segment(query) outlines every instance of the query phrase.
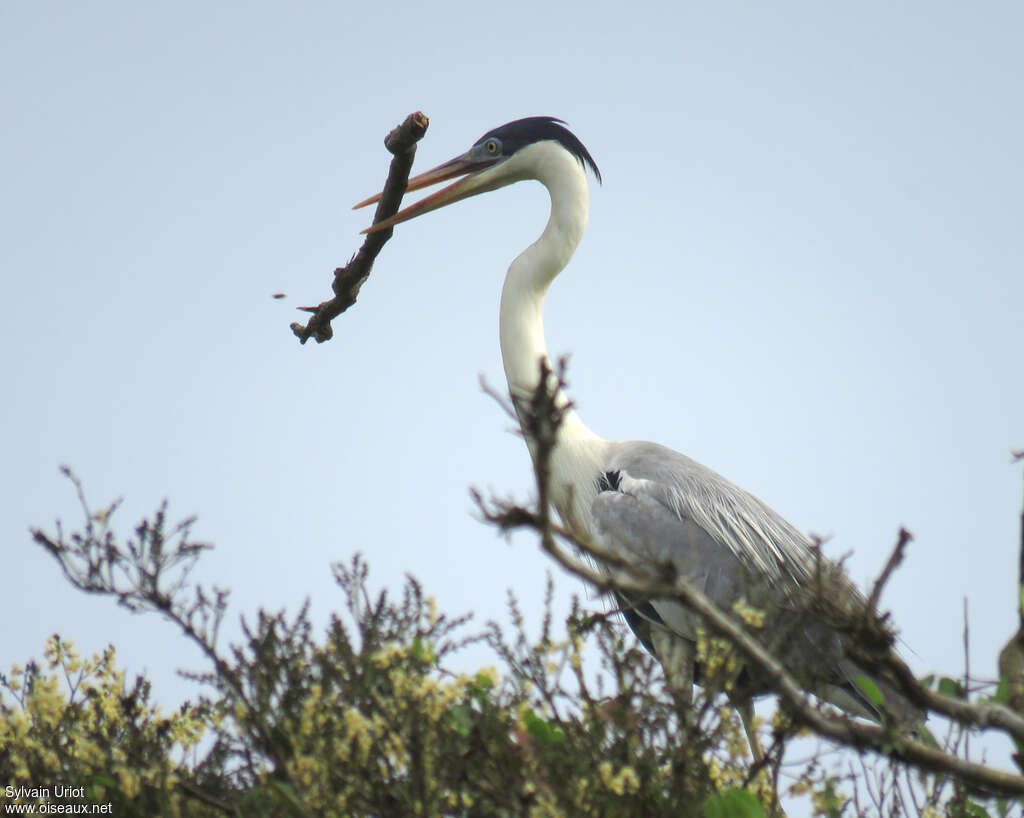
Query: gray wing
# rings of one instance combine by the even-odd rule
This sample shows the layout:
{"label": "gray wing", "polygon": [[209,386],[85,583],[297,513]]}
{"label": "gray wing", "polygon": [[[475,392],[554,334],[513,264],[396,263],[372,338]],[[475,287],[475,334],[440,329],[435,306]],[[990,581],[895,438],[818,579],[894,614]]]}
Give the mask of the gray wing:
{"label": "gray wing", "polygon": [[[727,613],[740,599],[767,614],[758,636],[802,683],[850,712],[877,718],[874,706],[851,681],[864,672],[846,658],[841,634],[823,618],[809,614],[803,603],[817,578],[816,558],[807,539],[767,505],[696,461],[665,447],[650,443],[626,442],[614,444],[591,509],[599,544],[629,558],[670,565]],[[665,628],[684,640],[696,641],[697,616],[675,600],[620,596],[628,623],[650,649],[652,628]],[[862,596],[837,567],[825,562],[830,602],[847,611],[864,601]],[[759,692],[756,680],[747,679],[753,693]]]}
{"label": "gray wing", "polygon": [[631,496],[648,498],[670,511],[677,520],[694,529],[691,537],[697,537],[696,529],[730,553],[754,574],[780,581],[784,588],[793,589],[806,584],[815,573],[815,559],[808,539],[765,503],[701,464],[667,447],[645,442],[624,442],[614,444],[605,472],[618,473],[621,492]]}
{"label": "gray wing", "polygon": [[[684,577],[719,606],[729,611],[742,592],[741,585],[746,571],[732,552],[714,540],[705,530],[690,519],[680,517],[652,495],[644,492],[626,493],[620,481],[619,490],[601,492],[594,501],[592,508],[601,545],[629,559],[639,558],[652,564],[671,564],[679,575]],[[679,604],[662,600],[652,600],[649,604],[653,611],[645,609],[641,600],[631,598],[632,607],[643,616],[664,624],[677,634],[691,641],[696,641],[697,618]]]}

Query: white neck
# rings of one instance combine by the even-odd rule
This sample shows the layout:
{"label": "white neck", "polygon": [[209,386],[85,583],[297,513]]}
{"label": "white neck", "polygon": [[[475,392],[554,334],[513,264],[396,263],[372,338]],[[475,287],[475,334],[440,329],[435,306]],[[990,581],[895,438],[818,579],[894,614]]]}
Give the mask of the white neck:
{"label": "white neck", "polygon": [[[588,215],[588,189],[586,175],[579,161],[555,143],[541,142],[522,150],[534,171],[532,175],[545,185],[551,198],[550,218],[541,236],[511,263],[504,283],[500,309],[500,344],[509,391],[516,397],[531,396],[539,381],[541,359],[549,359],[543,328],[544,297],[552,281],[565,268],[582,238]],[[564,418],[552,460],[552,496],[561,517],[579,520],[579,515],[572,507],[591,500],[568,488],[595,478],[590,474],[598,469],[604,442],[586,427],[575,411],[570,409]],[[531,455],[536,456],[536,443],[523,429]]]}

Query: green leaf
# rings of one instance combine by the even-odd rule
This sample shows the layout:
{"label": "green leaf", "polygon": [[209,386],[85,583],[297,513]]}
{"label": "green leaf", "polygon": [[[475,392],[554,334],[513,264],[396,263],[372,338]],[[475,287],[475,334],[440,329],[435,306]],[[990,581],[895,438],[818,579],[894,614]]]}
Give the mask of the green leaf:
{"label": "green leaf", "polygon": [[118,782],[112,777],[102,773],[98,773],[90,777],[87,784],[88,791],[91,798],[98,799],[97,789],[101,787],[108,791],[117,792],[119,788]]}
{"label": "green leaf", "polygon": [[524,721],[531,736],[543,747],[547,748],[565,740],[565,734],[561,727],[552,724],[536,715],[533,711],[529,709],[524,716]]}
{"label": "green leaf", "polygon": [[734,788],[708,798],[703,805],[704,818],[765,818],[764,810],[761,804],[753,794],[745,790]]}
{"label": "green leaf", "polygon": [[930,674],[923,677],[919,680],[921,685],[926,688],[930,689],[934,686],[936,679],[935,674]]}
{"label": "green leaf", "polygon": [[939,679],[938,691],[940,694],[948,697],[961,699],[965,697],[963,688],[959,682],[953,679],[946,677]]}
{"label": "green leaf", "polygon": [[473,723],[473,719],[471,715],[471,706],[464,704],[453,705],[448,711],[447,716],[448,725],[451,729],[462,736],[468,735],[471,729]]}
{"label": "green leaf", "polygon": [[959,814],[965,816],[965,818],[991,818],[988,812],[982,806],[975,802],[967,799],[961,806]]}
{"label": "green leaf", "polygon": [[1008,679],[1002,678],[999,682],[995,693],[991,700],[996,703],[1003,704],[1008,702],[1010,698],[1010,685]]}
{"label": "green leaf", "polygon": [[417,635],[413,640],[410,647],[410,655],[415,659],[426,664],[431,664],[435,661],[436,656],[430,643]]}
{"label": "green leaf", "polygon": [[483,692],[491,689],[495,686],[495,682],[491,674],[480,670],[473,678],[472,688],[475,692],[479,691]]}
{"label": "green leaf", "polygon": [[270,790],[274,792],[294,816],[303,816],[307,813],[302,803],[288,783],[274,779],[269,782]]}
{"label": "green leaf", "polygon": [[930,730],[926,727],[924,723],[920,722],[914,726],[913,737],[926,746],[936,749],[941,749],[941,745]]}
{"label": "green leaf", "polygon": [[882,705],[884,702],[884,695],[876,683],[866,675],[862,675],[855,678],[856,683],[874,705]]}

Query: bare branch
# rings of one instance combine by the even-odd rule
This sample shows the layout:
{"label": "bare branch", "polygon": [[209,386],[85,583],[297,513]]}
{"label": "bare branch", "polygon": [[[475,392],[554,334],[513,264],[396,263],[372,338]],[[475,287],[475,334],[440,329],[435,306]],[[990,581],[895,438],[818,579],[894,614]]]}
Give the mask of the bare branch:
{"label": "bare branch", "polygon": [[186,794],[228,815],[234,816],[238,814],[235,806],[225,801],[214,796],[192,782],[185,780],[179,780],[177,784],[177,788]]}
{"label": "bare branch", "polygon": [[913,535],[901,526],[897,542],[892,551],[882,573],[874,583],[867,605],[868,614],[875,611],[883,590],[895,568],[899,566],[903,560],[906,547],[913,539]]}
{"label": "bare branch", "polygon": [[[383,246],[393,234],[393,228],[368,234],[361,247],[345,267],[335,268],[332,286],[334,296],[315,307],[300,308],[313,314],[306,325],[296,322],[289,326],[303,345],[311,336],[320,344],[334,336],[330,322],[355,303],[361,288],[369,276],[375,259]],[[416,150],[416,144],[425,134],[430,121],[421,111],[409,115],[404,122],[389,133],[385,140],[385,146],[394,156],[391,162],[387,179],[374,216],[374,223],[384,220],[397,212],[406,189]]]}
{"label": "bare branch", "polygon": [[[655,564],[630,561],[551,522],[548,507],[549,460],[557,438],[557,428],[567,404],[556,394],[564,385],[564,363],[559,366],[556,379],[547,361],[541,362],[539,387],[525,400],[515,401],[525,433],[537,448],[534,458],[539,500],[536,512],[511,504],[492,503],[489,507],[476,495],[485,518],[506,530],[519,527],[531,528],[540,536],[542,548],[564,568],[603,591],[616,591],[648,597],[675,598],[699,615],[708,628],[731,642],[758,676],[782,700],[794,719],[826,738],[858,750],[868,749],[927,771],[950,774],[988,793],[1024,795],[1024,777],[965,760],[918,741],[889,724],[873,724],[838,715],[831,715],[816,707],[809,695],[781,662],[734,618],[722,610],[688,580]],[[898,681],[913,693],[913,699],[968,725],[998,727],[1019,740],[1024,739],[1024,720],[1001,705],[984,703],[975,704],[938,694],[922,686],[892,651],[872,658],[894,668]],[[867,611],[873,610],[889,577],[897,567],[912,536],[902,529],[898,541],[872,592]],[[594,569],[559,545],[559,538],[603,565],[601,570]]]}
{"label": "bare branch", "polygon": [[947,717],[960,724],[985,729],[999,729],[1019,741],[1024,741],[1024,719],[1005,706],[988,702],[970,702],[938,693],[921,684],[907,665],[896,654],[891,653],[875,659],[882,662],[894,675],[902,693],[919,706]]}
{"label": "bare branch", "polygon": [[508,394],[500,391],[488,383],[485,377],[481,374],[479,379],[481,390],[495,401],[505,414],[512,420],[518,422],[518,418],[513,404]]}
{"label": "bare branch", "polygon": [[[1019,562],[1019,573],[1017,593],[1015,603],[1017,610],[1019,625],[1018,629],[1001,650],[998,659],[998,665],[1001,687],[1005,686],[1004,690],[1008,706],[1017,713],[1024,713],[1024,504],[1022,505],[1020,525]],[[1024,754],[1021,750],[1022,742],[1018,741],[1018,752],[1012,756],[1019,769],[1024,770]],[[1012,453],[1016,462],[1024,461],[1024,450]]]}
{"label": "bare branch", "polygon": [[[1020,627],[1024,632],[1024,502],[1022,502],[1022,506],[1020,519],[1019,556],[1019,563],[1018,584],[1019,584],[1017,604]],[[1024,450],[1014,453],[1017,462],[1024,462]]]}
{"label": "bare branch", "polygon": [[[683,577],[671,583],[658,582],[649,578],[636,579],[636,570],[601,573],[571,556],[556,544],[550,530],[546,538],[540,530],[542,545],[565,569],[603,590],[615,590],[647,596],[676,598],[698,613],[709,628],[729,640],[752,665],[770,688],[785,701],[796,719],[822,736],[858,750],[868,749],[897,758],[929,771],[951,773],[984,790],[1001,793],[1024,794],[1024,777],[996,770],[950,755],[900,734],[890,726],[865,723],[843,716],[828,715],[815,707],[809,696],[774,656],[729,615],[720,609]],[[603,562],[614,555],[590,543],[585,543],[570,535],[568,539],[576,547]],[[1003,707],[982,707],[994,721],[999,710],[1008,713]],[[536,530],[538,519],[535,515],[523,515],[528,525]],[[961,702],[967,709],[979,706]]]}
{"label": "bare branch", "polygon": [[[217,649],[218,634],[227,608],[228,591],[217,587],[207,590],[199,583],[191,583],[191,573],[201,552],[212,547],[191,541],[192,517],[169,527],[166,518],[166,500],[152,520],[144,519],[134,527],[134,536],[121,545],[111,529],[111,518],[120,500],[99,512],[93,512],[86,499],[80,480],[65,466],[60,470],[73,484],[86,522],[83,532],[65,536],[58,521],[55,538],[38,528],[31,529],[33,540],[51,554],[72,586],[85,592],[114,598],[133,613],[156,612],[177,626],[202,652],[215,668],[217,679],[251,712],[256,709],[239,670],[228,662]],[[287,775],[286,763],[268,726],[262,722],[250,720],[247,725],[260,740],[262,748]]]}

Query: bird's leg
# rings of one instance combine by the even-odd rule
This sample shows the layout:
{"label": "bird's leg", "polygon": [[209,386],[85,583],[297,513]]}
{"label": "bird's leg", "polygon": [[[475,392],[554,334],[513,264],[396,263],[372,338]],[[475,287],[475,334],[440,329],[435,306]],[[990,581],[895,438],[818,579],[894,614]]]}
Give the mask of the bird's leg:
{"label": "bird's leg", "polygon": [[[762,764],[765,758],[765,754],[755,727],[755,712],[752,698],[746,697],[742,699],[732,699],[731,702],[734,709],[739,713],[753,758],[756,766]],[[781,804],[777,789],[777,779],[772,783],[773,803],[770,814],[774,818],[787,818],[786,813]],[[759,774],[764,774],[766,770],[761,770]]]}
{"label": "bird's leg", "polygon": [[759,763],[763,761],[765,756],[756,729],[754,721],[755,716],[753,702],[752,698],[745,698],[744,700],[733,703],[734,707],[739,713],[748,741],[749,746],[755,763]]}
{"label": "bird's leg", "polygon": [[663,627],[655,625],[651,629],[651,637],[657,657],[665,672],[667,684],[678,704],[689,712],[693,698],[694,644],[675,635]]}

